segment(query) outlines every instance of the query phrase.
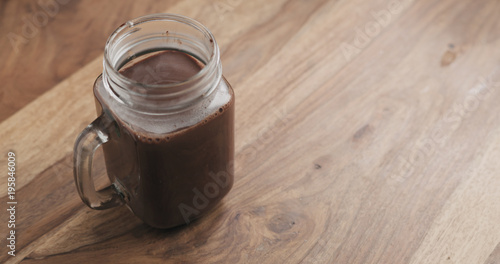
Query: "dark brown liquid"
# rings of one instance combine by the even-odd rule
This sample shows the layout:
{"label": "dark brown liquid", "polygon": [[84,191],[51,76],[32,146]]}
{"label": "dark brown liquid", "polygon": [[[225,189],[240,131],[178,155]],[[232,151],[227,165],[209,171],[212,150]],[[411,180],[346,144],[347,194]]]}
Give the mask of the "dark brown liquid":
{"label": "dark brown liquid", "polygon": [[[186,223],[198,217],[216,205],[219,200],[228,193],[233,183],[233,172],[232,163],[234,156],[234,96],[229,102],[197,124],[166,134],[151,134],[119,120],[98,97],[104,111],[116,119],[116,123],[110,129],[110,140],[103,145],[108,175],[112,181],[116,179],[126,189],[128,202],[134,213],[149,225],[159,228],[167,228]],[[137,82],[161,84],[180,82],[187,79],[201,70],[204,65],[189,55],[176,51],[162,51],[133,64],[122,67],[121,73]]]}

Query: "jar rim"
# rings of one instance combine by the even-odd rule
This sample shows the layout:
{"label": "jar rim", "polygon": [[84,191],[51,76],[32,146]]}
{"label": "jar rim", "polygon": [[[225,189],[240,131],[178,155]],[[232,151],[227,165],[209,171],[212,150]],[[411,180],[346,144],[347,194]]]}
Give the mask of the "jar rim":
{"label": "jar rim", "polygon": [[[191,18],[182,15],[166,13],[158,13],[154,14],[150,14],[135,18],[124,23],[116,29],[113,32],[108,38],[105,45],[104,54],[104,67],[108,69],[118,80],[136,86],[153,89],[159,92],[164,90],[186,85],[197,81],[205,76],[209,70],[211,71],[218,66],[220,58],[219,49],[214,36],[212,34],[203,24]],[[163,21],[178,22],[190,26],[199,31],[209,39],[212,46],[212,51],[204,67],[199,71],[185,80],[179,82],[167,84],[146,84],[127,77],[121,73],[112,65],[109,50],[111,43],[116,40],[120,33],[128,28],[134,27],[138,25],[153,21]],[[131,90],[127,91],[139,96],[142,94]]]}

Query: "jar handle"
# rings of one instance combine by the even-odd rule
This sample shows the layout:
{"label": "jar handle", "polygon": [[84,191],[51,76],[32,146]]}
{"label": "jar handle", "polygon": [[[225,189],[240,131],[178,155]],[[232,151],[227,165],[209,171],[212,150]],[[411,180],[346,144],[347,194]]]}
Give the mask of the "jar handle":
{"label": "jar handle", "polygon": [[107,142],[109,138],[109,136],[105,129],[110,124],[110,120],[102,114],[83,130],[76,140],[74,148],[74,155],[73,159],[74,165],[74,177],[77,189],[82,200],[86,205],[93,209],[106,209],[120,205],[124,203],[124,201],[114,183],[101,190],[97,191],[96,192],[91,171],[94,154],[98,147]]}

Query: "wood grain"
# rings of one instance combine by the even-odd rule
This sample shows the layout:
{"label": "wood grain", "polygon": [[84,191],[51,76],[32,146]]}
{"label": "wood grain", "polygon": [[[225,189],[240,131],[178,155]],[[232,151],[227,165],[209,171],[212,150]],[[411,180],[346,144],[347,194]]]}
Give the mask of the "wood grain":
{"label": "wood grain", "polygon": [[[2,245],[0,262],[11,263],[399,263],[500,263],[500,191],[499,165],[496,161],[500,156],[500,104],[500,23],[497,18],[500,8],[498,1],[367,1],[288,0],[266,1],[179,1],[123,5],[117,2],[74,1],[68,3],[18,54],[5,41],[0,52],[6,63],[0,66],[0,78],[5,84],[0,91],[0,150],[5,161],[7,150],[15,151],[17,156],[17,233],[16,257],[9,257]],[[236,175],[233,190],[213,212],[187,226],[166,230],[156,230],[140,222],[125,207],[93,212],[79,200],[72,178],[72,146],[77,135],[95,116],[91,87],[101,68],[104,41],[110,31],[128,18],[155,12],[174,12],[195,18],[210,28],[221,46],[224,74],[236,91]],[[16,12],[30,14],[38,6],[28,1],[7,1],[0,4],[2,19],[0,35],[6,35],[18,19]],[[0,203],[6,205],[6,175],[0,174]],[[105,170],[101,161],[95,167],[101,181],[105,181]],[[0,234],[7,234],[6,224],[0,224]],[[0,162],[0,171],[7,171],[6,162]]]}

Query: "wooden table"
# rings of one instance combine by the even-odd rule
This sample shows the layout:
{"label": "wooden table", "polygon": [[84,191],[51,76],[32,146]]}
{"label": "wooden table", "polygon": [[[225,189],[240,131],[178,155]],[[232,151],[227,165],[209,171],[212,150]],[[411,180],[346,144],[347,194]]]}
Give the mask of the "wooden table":
{"label": "wooden table", "polygon": [[[10,0],[0,2],[0,82],[0,205],[1,263],[311,263],[500,263],[500,102],[500,2],[493,0],[440,1],[384,0],[366,1],[286,0],[136,1],[58,0],[58,3]],[[77,134],[96,117],[91,86],[102,69],[102,53],[107,35],[124,21],[145,14],[158,12],[180,13],[201,21],[214,33],[221,48],[224,74],[234,87],[237,99],[236,122],[236,167],[235,186],[220,206],[205,217],[186,226],[168,230],[156,230],[141,223],[124,207],[95,212],[83,205],[75,189],[72,168],[72,147]],[[7,179],[9,150],[16,154],[15,257],[7,255],[8,210]],[[101,155],[97,155],[95,165],[101,180],[106,176]]]}

